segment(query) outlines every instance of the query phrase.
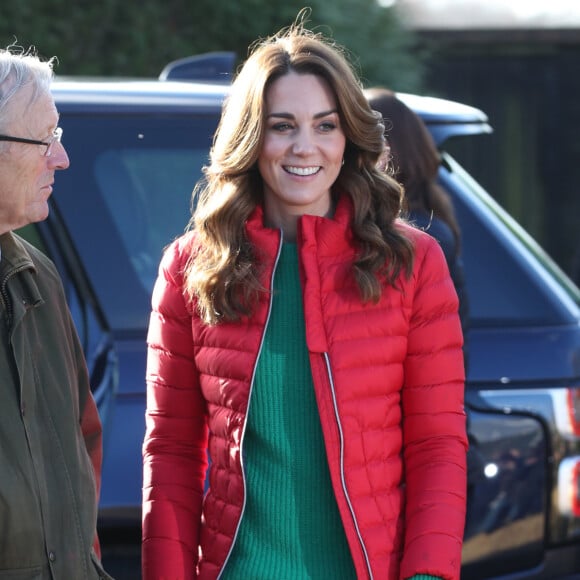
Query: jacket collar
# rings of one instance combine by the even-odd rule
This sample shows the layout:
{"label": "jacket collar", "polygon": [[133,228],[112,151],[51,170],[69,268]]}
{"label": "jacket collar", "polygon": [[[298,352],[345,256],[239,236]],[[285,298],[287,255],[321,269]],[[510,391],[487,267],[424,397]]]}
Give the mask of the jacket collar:
{"label": "jacket collar", "polygon": [[[2,258],[0,262],[0,299],[6,309],[6,317],[9,325],[17,325],[25,314],[26,310],[44,303],[37,281],[36,268],[24,241],[16,234],[9,232],[0,236],[0,243],[2,250]],[[14,279],[15,284],[11,284]]]}
{"label": "jacket collar", "polygon": [[[309,351],[323,353],[329,350],[322,305],[324,291],[322,277],[327,270],[321,271],[321,263],[330,264],[348,264],[355,259],[356,250],[353,241],[351,226],[353,211],[352,203],[348,197],[343,195],[339,200],[332,218],[305,215],[300,218],[297,231],[297,241],[300,260],[300,268],[303,291],[306,328],[306,338]],[[279,247],[281,234],[279,230],[265,227],[263,223],[263,208],[259,205],[247,221],[247,232],[252,243],[262,254],[265,266],[264,275],[269,277],[263,279],[263,285],[269,289],[274,265]]]}
{"label": "jacket collar", "polygon": [[[350,246],[352,240],[351,225],[354,212],[352,202],[348,196],[342,195],[338,200],[334,214],[331,218],[309,215],[302,216],[298,223],[298,236],[297,243],[302,244],[315,240],[319,244],[318,251],[324,253],[328,250],[334,248],[344,249],[345,242]],[[265,244],[276,242],[280,240],[280,231],[275,229],[264,226],[264,211],[262,205],[258,205],[248,219],[246,224],[249,237],[256,246],[261,248]]]}
{"label": "jacket collar", "polygon": [[6,278],[10,277],[13,273],[27,269],[34,271],[36,270],[31,257],[24,245],[21,238],[18,235],[11,232],[0,235],[1,258],[0,263],[0,283],[3,283]]}

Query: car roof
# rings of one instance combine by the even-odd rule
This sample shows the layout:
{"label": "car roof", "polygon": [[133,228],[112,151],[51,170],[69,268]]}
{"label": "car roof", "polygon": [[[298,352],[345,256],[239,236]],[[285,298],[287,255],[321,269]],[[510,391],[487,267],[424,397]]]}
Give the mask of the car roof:
{"label": "car roof", "polygon": [[478,108],[446,99],[427,96],[422,96],[405,93],[397,93],[397,96],[420,116],[430,129],[436,143],[440,145],[449,138],[465,135],[487,134],[492,132],[492,128],[485,113]]}
{"label": "car roof", "polygon": [[[60,77],[57,76],[52,85],[52,90],[59,112],[131,112],[136,113],[155,110],[159,112],[180,111],[184,113],[215,112],[219,110],[229,90],[229,85],[217,82],[205,82],[186,80],[132,79],[122,78]],[[488,133],[493,131],[484,112],[476,108],[446,99],[402,93],[396,94],[422,118],[429,128],[438,146],[451,137]]]}
{"label": "car roof", "polygon": [[162,81],[154,79],[144,79],[72,77],[56,77],[52,85],[52,91],[59,111],[73,111],[77,110],[86,112],[97,111],[130,111],[137,112],[148,109],[167,110],[184,109],[188,111],[219,110],[228,90],[227,85],[215,83],[197,82]]}

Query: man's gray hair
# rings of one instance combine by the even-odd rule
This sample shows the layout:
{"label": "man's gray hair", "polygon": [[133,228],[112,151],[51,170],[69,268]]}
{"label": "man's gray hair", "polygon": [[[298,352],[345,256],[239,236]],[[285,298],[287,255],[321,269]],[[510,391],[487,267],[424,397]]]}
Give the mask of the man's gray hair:
{"label": "man's gray hair", "polygon": [[36,99],[39,94],[48,93],[54,75],[53,68],[55,57],[43,61],[38,55],[34,46],[27,49],[13,44],[4,49],[0,49],[0,131],[7,126],[10,116],[10,103],[25,86],[32,85],[32,100]]}

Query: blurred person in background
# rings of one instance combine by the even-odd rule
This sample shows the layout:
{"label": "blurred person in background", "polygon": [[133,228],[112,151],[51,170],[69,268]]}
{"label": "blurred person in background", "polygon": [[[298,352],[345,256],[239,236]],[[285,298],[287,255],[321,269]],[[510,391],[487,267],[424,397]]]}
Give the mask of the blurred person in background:
{"label": "blurred person in background", "polygon": [[438,183],[438,172],[441,160],[438,150],[427,128],[420,117],[396,96],[394,92],[384,87],[373,87],[365,90],[365,94],[372,109],[379,112],[384,119],[385,127],[386,150],[381,160],[381,167],[388,172],[403,186],[405,197],[404,205],[406,218],[417,227],[425,231],[438,241],[443,251],[459,300],[459,310],[464,338],[465,361],[467,368],[468,350],[467,334],[469,318],[469,303],[466,288],[463,264],[461,256],[461,234],[450,196]]}
{"label": "blurred person in background", "polygon": [[[438,183],[438,172],[441,161],[439,152],[423,120],[390,90],[384,87],[372,87],[364,91],[372,109],[381,113],[385,126],[386,150],[379,163],[380,167],[391,175],[403,186],[405,194],[404,213],[409,221],[435,238],[442,248],[458,297],[464,345],[464,360],[466,373],[468,368],[468,353],[469,303],[461,254],[461,234],[450,196]],[[479,449],[477,440],[470,435],[467,456],[468,482],[468,504],[473,499],[472,490],[476,483],[484,478],[485,460]]]}
{"label": "blurred person in background", "polygon": [[[236,78],[224,108],[189,229],[165,251],[154,291],[148,337],[146,434],[144,439],[143,538],[143,580],[164,578],[341,579],[369,578],[458,580],[465,515],[466,449],[462,340],[457,298],[441,249],[434,239],[400,219],[402,188],[376,166],[385,144],[380,116],[370,109],[359,82],[340,47],[298,23],[256,45]],[[209,487],[203,495],[209,454]]]}
{"label": "blurred person in background", "polygon": [[54,264],[43,254],[14,232],[18,228],[46,219],[56,171],[68,168],[69,160],[61,141],[62,132],[58,125],[59,117],[50,89],[53,73],[53,60],[43,61],[33,51],[11,46],[0,52],[0,435],[0,577],[45,580],[88,580],[110,578],[101,568],[96,525],[102,454],[101,425],[91,391],[84,357],[66,301],[62,284]]}

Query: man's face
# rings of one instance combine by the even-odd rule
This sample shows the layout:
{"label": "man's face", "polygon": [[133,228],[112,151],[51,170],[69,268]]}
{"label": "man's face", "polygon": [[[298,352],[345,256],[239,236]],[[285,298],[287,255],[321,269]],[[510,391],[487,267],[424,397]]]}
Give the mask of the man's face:
{"label": "man's face", "polygon": [[[59,169],[66,169],[69,165],[68,155],[60,143],[54,143],[49,157],[44,155],[46,146],[12,142],[3,142],[3,146],[0,150],[0,234],[16,229],[31,223],[44,220],[48,215],[48,199],[51,195],[55,171]],[[41,94],[35,101],[31,102],[32,87],[26,85],[10,104],[8,123],[0,129],[2,134],[23,138],[46,141],[51,137],[58,123],[58,114],[51,94]]]}

